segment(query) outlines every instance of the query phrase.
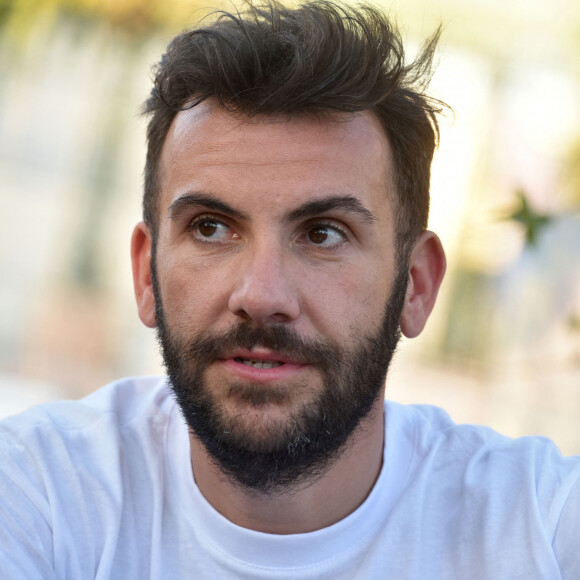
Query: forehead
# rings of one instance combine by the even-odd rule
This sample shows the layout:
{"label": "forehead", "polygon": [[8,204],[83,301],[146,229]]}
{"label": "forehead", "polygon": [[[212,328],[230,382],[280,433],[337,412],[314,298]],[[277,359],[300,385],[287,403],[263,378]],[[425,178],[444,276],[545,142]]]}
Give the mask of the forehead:
{"label": "forehead", "polygon": [[263,116],[249,117],[228,113],[214,101],[208,100],[193,108],[178,113],[171,126],[163,148],[160,167],[161,209],[163,213],[176,197],[193,190],[230,197],[239,202],[258,201],[255,196],[264,195],[282,202],[302,201],[304,197],[333,194],[377,197],[375,201],[385,203],[393,190],[392,167],[389,145],[384,130],[375,115],[369,112],[351,114],[333,113],[320,116]]}

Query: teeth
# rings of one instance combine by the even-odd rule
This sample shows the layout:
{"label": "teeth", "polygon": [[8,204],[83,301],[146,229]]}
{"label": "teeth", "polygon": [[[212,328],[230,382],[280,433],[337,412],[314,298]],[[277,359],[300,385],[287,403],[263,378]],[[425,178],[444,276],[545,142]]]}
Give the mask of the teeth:
{"label": "teeth", "polygon": [[284,363],[277,361],[268,361],[249,359],[236,358],[235,360],[247,366],[251,366],[257,368],[269,369],[280,366]]}

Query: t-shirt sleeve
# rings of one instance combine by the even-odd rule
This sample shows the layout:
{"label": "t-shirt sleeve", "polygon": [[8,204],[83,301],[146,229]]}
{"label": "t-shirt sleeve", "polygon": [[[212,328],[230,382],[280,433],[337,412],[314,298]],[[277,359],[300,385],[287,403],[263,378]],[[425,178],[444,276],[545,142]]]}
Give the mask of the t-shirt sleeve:
{"label": "t-shirt sleeve", "polygon": [[128,379],[106,386],[81,401],[63,401],[44,404],[0,421],[0,580],[28,580],[61,578],[110,580],[114,569],[119,571],[117,577],[145,577],[140,573],[120,574],[127,570],[147,569],[147,554],[163,501],[164,452],[167,411],[159,408],[167,402],[173,405],[163,379],[154,377],[150,379]]}
{"label": "t-shirt sleeve", "polygon": [[556,556],[559,563],[563,578],[567,580],[577,580],[580,576],[580,476],[571,491],[562,511],[554,537],[553,545]]}
{"label": "t-shirt sleeve", "polygon": [[49,580],[57,577],[53,567],[53,547],[50,514],[48,503],[42,495],[42,482],[35,481],[34,470],[30,464],[30,458],[17,441],[0,432],[0,578],[13,579],[19,578]]}

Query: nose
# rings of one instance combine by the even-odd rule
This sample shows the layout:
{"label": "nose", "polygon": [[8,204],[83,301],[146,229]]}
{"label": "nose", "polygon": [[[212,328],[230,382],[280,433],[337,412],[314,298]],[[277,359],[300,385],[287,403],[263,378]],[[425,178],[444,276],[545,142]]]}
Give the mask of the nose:
{"label": "nose", "polygon": [[288,257],[284,258],[283,251],[270,248],[248,251],[248,258],[242,262],[236,278],[237,282],[230,296],[228,305],[231,312],[237,316],[260,325],[271,323],[286,323],[291,322],[298,318],[300,311],[299,301],[289,271]]}

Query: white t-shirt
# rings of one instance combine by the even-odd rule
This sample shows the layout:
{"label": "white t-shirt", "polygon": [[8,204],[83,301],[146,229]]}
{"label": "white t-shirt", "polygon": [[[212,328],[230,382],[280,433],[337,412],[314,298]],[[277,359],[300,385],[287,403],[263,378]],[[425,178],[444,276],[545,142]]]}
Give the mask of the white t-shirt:
{"label": "white t-shirt", "polygon": [[238,527],[216,512],[200,493],[192,476],[187,429],[163,377],[125,379],[111,384],[80,401],[46,404],[0,422],[0,576],[3,580],[98,579],[298,579],[459,579],[580,579],[580,457],[564,459],[552,443],[542,438],[509,439],[481,426],[455,425],[441,409],[386,403],[386,439],[384,461],[378,481],[366,501],[351,515],[334,525],[308,534],[270,535]]}

